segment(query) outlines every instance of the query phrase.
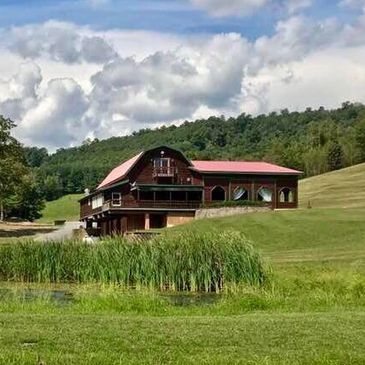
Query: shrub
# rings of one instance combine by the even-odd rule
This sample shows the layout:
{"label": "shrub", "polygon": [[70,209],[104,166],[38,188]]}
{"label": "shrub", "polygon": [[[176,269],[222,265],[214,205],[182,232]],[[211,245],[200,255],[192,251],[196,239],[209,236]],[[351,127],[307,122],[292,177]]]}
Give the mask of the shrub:
{"label": "shrub", "polygon": [[243,207],[247,206],[262,207],[266,207],[270,206],[270,203],[259,201],[242,201],[244,200],[238,201],[234,201],[228,200],[230,201],[216,201],[208,203],[202,205],[202,208],[207,209],[211,208],[232,207]]}

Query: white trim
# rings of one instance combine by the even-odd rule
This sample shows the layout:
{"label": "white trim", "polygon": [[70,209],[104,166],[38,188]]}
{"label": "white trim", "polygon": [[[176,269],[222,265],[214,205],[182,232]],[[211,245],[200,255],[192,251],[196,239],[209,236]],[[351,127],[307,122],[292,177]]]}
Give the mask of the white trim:
{"label": "white trim", "polygon": [[256,196],[258,202],[259,200],[259,194],[262,189],[266,189],[270,191],[271,193],[271,201],[266,201],[263,199],[262,201],[266,203],[273,203],[274,201],[274,193],[273,189],[272,189],[269,187],[264,185],[260,187],[257,191]]}
{"label": "white trim", "polygon": [[226,197],[227,193],[225,188],[224,190],[224,187],[220,185],[216,185],[211,189],[210,194],[211,199],[212,203],[214,201],[220,201],[218,200],[213,200],[213,192],[216,188],[220,187],[219,188],[223,189],[224,193],[224,200],[222,201],[227,201]]}
{"label": "white trim", "polygon": [[[292,188],[286,187],[282,187],[279,191],[278,198],[279,196],[279,203],[286,203],[293,204],[295,201],[295,196],[294,198],[295,190]],[[289,191],[288,197],[289,199],[288,201],[285,201],[285,193],[284,196],[284,201],[281,201],[280,196],[284,189],[290,190]],[[292,200],[290,200],[290,194],[291,192]]]}
{"label": "white trim", "polygon": [[[112,206],[116,206],[119,207],[122,205],[122,194],[119,192],[112,192]],[[118,197],[116,198],[113,196],[117,195]]]}

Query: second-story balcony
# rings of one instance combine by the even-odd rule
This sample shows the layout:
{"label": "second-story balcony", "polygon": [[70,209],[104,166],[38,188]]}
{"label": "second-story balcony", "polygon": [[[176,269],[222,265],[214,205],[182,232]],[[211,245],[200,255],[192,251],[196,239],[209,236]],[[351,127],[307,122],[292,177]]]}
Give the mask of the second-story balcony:
{"label": "second-story balcony", "polygon": [[121,210],[137,208],[138,209],[161,209],[184,210],[193,210],[201,208],[202,203],[201,201],[181,200],[146,200],[132,201],[118,202],[111,200],[107,201],[103,204],[102,211],[115,210]]}
{"label": "second-story balcony", "polygon": [[177,169],[176,167],[168,166],[163,166],[161,167],[154,167],[153,170],[153,177],[174,177],[177,173]]}

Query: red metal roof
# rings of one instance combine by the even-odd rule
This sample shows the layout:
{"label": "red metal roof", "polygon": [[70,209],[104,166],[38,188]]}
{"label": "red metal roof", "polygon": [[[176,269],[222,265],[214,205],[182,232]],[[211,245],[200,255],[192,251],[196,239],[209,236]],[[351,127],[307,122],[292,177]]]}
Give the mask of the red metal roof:
{"label": "red metal roof", "polygon": [[[296,170],[291,169],[268,163],[264,162],[240,161],[191,161],[193,169],[203,173],[235,173],[280,174],[301,174],[301,172]],[[130,170],[145,152],[142,152],[126,161],[112,170],[107,176],[99,185],[96,189],[99,189],[112,184],[124,178]]]}
{"label": "red metal roof", "polygon": [[99,185],[96,189],[99,189],[108,185],[109,185],[126,176],[126,175],[129,171],[134,165],[141,156],[144,153],[142,152],[137,155],[126,161],[112,170],[107,176]]}
{"label": "red metal roof", "polygon": [[192,161],[195,170],[202,172],[212,173],[216,172],[227,173],[246,173],[279,174],[301,174],[301,172],[296,170],[291,169],[268,163],[264,162],[244,161]]}

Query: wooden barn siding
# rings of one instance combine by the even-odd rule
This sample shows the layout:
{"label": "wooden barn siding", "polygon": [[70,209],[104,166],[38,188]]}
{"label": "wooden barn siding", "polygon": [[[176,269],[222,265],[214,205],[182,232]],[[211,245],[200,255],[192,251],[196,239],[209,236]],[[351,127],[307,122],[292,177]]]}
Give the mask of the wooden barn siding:
{"label": "wooden barn siding", "polygon": [[[277,197],[277,208],[285,209],[288,208],[294,208],[298,207],[298,201],[299,197],[298,190],[298,178],[296,177],[287,178],[282,177],[277,180],[277,193],[276,191]],[[292,203],[281,203],[279,199],[279,195],[281,190],[286,187],[292,189],[294,192],[294,202]]]}
{"label": "wooden barn siding", "polygon": [[105,217],[98,220],[98,226],[101,230],[101,235],[104,236],[113,235],[117,235],[122,234],[129,230],[144,229],[144,214],[132,214],[128,215],[109,215]]}
{"label": "wooden barn siding", "polygon": [[[208,203],[212,201],[211,196],[212,189],[216,186],[221,186],[226,192],[226,199],[232,199],[234,189],[239,186],[243,186],[249,193],[249,200],[257,200],[257,195],[260,188],[265,187],[273,191],[273,197],[272,208],[293,208],[298,206],[298,184],[297,177],[279,176],[251,175],[242,175],[242,177],[232,176],[228,175],[224,176],[206,176],[204,178],[204,201]],[[290,188],[294,190],[294,203],[279,203],[279,193],[281,189],[286,187]]]}
{"label": "wooden barn siding", "polygon": [[88,199],[86,199],[80,202],[80,217],[83,218],[88,216],[92,214],[93,211],[91,205],[88,205]]}
{"label": "wooden barn siding", "polygon": [[[298,206],[298,181],[296,176],[291,177],[283,176],[247,176],[249,175],[238,178],[237,176],[206,176],[200,180],[204,183],[204,202],[211,203],[211,192],[214,187],[220,185],[225,191],[227,200],[233,200],[233,192],[236,187],[241,186],[245,188],[249,193],[249,200],[257,200],[257,196],[258,192],[261,187],[266,187],[270,189],[274,192],[272,206],[274,208],[294,208]],[[122,202],[132,205],[137,202],[137,192],[131,192],[129,183],[124,185],[116,187],[113,190],[105,191],[105,201],[110,200],[112,196],[112,192],[118,192],[122,193]],[[280,190],[286,187],[290,188],[294,190],[294,203],[280,203],[279,198]],[[80,205],[80,211],[81,219],[90,216],[94,213],[100,212],[101,208],[94,209],[93,211],[86,198]],[[199,175],[196,173],[193,179],[198,179]],[[152,181],[152,170],[150,170],[151,176],[150,184]]]}
{"label": "wooden barn siding", "polygon": [[[155,183],[153,176],[153,165],[151,161],[152,159],[161,157],[161,149],[157,149],[150,152],[143,156],[143,157],[131,172],[129,175],[130,180],[142,184],[151,184]],[[187,184],[187,178],[193,179],[193,175],[186,162],[180,154],[175,151],[167,149],[163,149],[165,152],[164,157],[174,159],[174,165],[178,170],[178,178],[175,184]]]}
{"label": "wooden barn siding", "polygon": [[[151,159],[160,157],[161,149],[157,149],[145,155],[129,173],[128,177],[131,183],[136,182],[140,184],[154,184],[155,182],[153,178],[153,166]],[[165,152],[164,157],[168,157],[175,160],[175,165],[178,169],[178,179],[175,184],[187,183],[187,178],[190,178],[194,185],[202,185],[202,179],[199,174],[189,169],[187,164],[180,154],[168,149],[163,149]],[[129,203],[132,205],[137,202],[137,192],[131,192],[129,183],[122,187],[121,186],[107,192],[104,199],[108,200],[111,199],[112,192],[122,192],[122,202]]]}

